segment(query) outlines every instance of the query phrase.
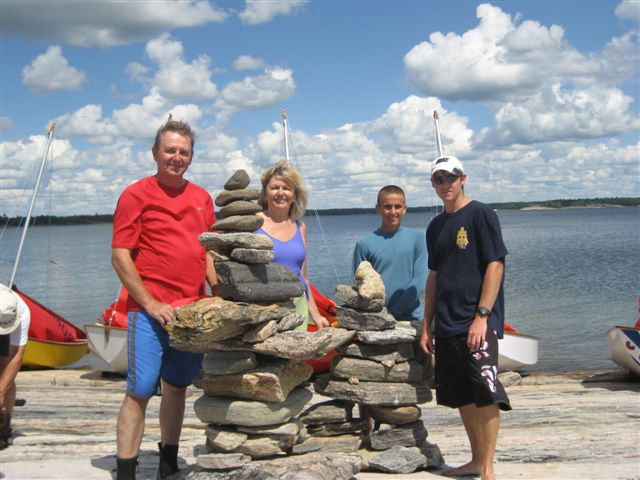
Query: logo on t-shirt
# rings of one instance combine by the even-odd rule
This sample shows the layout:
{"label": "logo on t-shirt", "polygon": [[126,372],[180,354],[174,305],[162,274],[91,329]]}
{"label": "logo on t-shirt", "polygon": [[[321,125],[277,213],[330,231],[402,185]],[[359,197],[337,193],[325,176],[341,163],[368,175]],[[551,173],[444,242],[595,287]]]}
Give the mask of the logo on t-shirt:
{"label": "logo on t-shirt", "polygon": [[468,238],[467,232],[464,227],[460,227],[457,234],[456,239],[456,243],[459,249],[466,249],[469,243]]}

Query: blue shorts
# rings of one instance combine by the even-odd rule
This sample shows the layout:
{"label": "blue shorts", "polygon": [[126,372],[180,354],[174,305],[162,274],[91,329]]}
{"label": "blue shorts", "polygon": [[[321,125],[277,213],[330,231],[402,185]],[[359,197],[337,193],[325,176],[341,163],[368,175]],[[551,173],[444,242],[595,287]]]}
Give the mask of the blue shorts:
{"label": "blue shorts", "polygon": [[169,335],[156,320],[145,311],[130,311],[128,315],[128,360],[127,393],[133,396],[149,398],[154,395],[160,378],[172,385],[178,387],[186,387],[191,384],[193,378],[202,366],[203,355],[180,351],[169,346]]}

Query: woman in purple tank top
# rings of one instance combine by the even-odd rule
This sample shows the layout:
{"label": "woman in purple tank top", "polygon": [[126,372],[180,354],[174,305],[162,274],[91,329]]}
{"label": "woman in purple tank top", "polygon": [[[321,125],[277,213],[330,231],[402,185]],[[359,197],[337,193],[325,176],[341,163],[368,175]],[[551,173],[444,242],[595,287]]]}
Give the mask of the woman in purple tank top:
{"label": "woman in purple tank top", "polygon": [[309,291],[309,282],[306,272],[306,225],[298,218],[303,215],[307,200],[307,193],[301,175],[292,165],[285,161],[281,161],[264,172],[261,177],[262,189],[260,195],[259,202],[264,210],[257,214],[264,218],[264,224],[256,233],[266,234],[272,239],[274,246],[274,261],[294,271],[305,288],[307,295],[295,300],[297,311],[305,316],[309,316],[319,329],[330,326],[328,320],[320,314],[313,298]]}

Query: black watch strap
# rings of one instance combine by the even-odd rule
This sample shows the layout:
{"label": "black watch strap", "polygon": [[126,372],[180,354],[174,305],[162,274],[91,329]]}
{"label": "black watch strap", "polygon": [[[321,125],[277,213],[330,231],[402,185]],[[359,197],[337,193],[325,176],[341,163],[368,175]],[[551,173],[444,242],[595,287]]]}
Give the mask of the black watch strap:
{"label": "black watch strap", "polygon": [[489,308],[481,306],[476,307],[476,311],[479,315],[483,317],[487,317],[490,315],[491,311]]}

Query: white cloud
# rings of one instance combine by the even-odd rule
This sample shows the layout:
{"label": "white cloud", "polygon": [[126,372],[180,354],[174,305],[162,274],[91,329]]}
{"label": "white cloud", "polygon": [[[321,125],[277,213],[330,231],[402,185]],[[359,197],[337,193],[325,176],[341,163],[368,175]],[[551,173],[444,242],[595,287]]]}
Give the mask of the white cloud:
{"label": "white cloud", "polygon": [[248,55],[240,55],[234,62],[234,68],[237,70],[256,70],[265,68],[266,64],[264,60],[260,58],[256,58]]}
{"label": "white cloud", "polygon": [[6,116],[0,116],[0,132],[2,132],[10,130],[14,128],[14,124],[11,118]]}
{"label": "white cloud", "polygon": [[546,27],[535,21],[525,21],[518,25],[513,22],[510,16],[497,7],[487,4],[482,4],[477,7],[478,26],[460,35],[453,33],[444,34],[437,32],[430,35],[429,40],[416,45],[403,57],[408,77],[423,94],[439,96],[450,100],[499,101],[510,101],[533,94],[543,85],[560,82],[591,83],[595,81],[616,84],[630,78],[634,71],[631,65],[637,64],[637,35],[628,34],[620,39],[613,39],[601,54],[584,55],[571,46],[564,37],[564,29],[556,25]]}
{"label": "white cloud", "polygon": [[241,81],[228,83],[220,94],[220,98],[216,103],[217,107],[225,111],[236,111],[268,108],[291,97],[295,90],[295,83],[292,70],[278,67],[273,67],[265,70],[261,76],[246,77]]}
{"label": "white cloud", "polygon": [[640,3],[636,0],[624,0],[618,4],[615,9],[615,13],[619,18],[633,21],[640,22]]}
{"label": "white cloud", "polygon": [[217,87],[211,80],[211,73],[209,69],[210,59],[207,55],[201,55],[190,63],[185,62],[183,58],[183,47],[181,42],[172,40],[169,35],[165,34],[147,43],[146,52],[150,59],[158,64],[159,69],[151,83],[159,88],[163,95],[169,98],[177,98],[212,99],[218,95]]}
{"label": "white cloud", "polygon": [[486,128],[478,135],[477,146],[490,147],[544,142],[563,141],[620,135],[640,128],[640,122],[631,109],[633,99],[616,88],[606,88],[595,86],[583,89],[565,90],[559,83],[545,88],[539,93],[517,103],[507,103],[497,111],[495,128]]}
{"label": "white cloud", "polygon": [[57,123],[60,136],[68,137],[79,136],[92,143],[105,144],[116,143],[125,140],[147,140],[150,144],[158,127],[172,114],[174,118],[186,121],[196,128],[203,115],[199,106],[192,104],[177,104],[171,103],[161,95],[157,88],[153,88],[149,94],[139,103],[133,103],[121,109],[117,109],[112,112],[110,117],[104,117],[101,105],[87,105],[71,113],[59,116],[55,119]]}
{"label": "white cloud", "polygon": [[142,83],[148,83],[149,81],[148,74],[151,69],[144,65],[137,62],[130,62],[126,67],[124,72],[130,76],[131,80]]}
{"label": "white cloud", "polygon": [[80,47],[97,47],[106,48],[148,39],[174,29],[204,25],[213,22],[223,22],[229,15],[206,0],[175,1],[157,0],[123,2],[116,0],[103,0],[96,2],[53,2],[45,0],[25,1],[4,1],[0,3],[0,13],[3,18],[3,33],[38,40],[61,42]]}
{"label": "white cloud", "polygon": [[388,144],[391,148],[395,148],[401,153],[420,154],[427,149],[432,149],[433,159],[438,155],[434,146],[434,129],[433,112],[438,111],[446,121],[446,128],[443,128],[441,133],[442,141],[449,148],[461,154],[468,152],[471,147],[471,139],[473,132],[466,126],[467,120],[454,113],[448,114],[441,104],[439,100],[434,97],[423,98],[416,96],[410,96],[402,101],[391,104],[381,117],[371,122],[368,131],[373,135],[379,138],[378,142],[382,145]]}
{"label": "white cloud", "polygon": [[50,46],[46,52],[35,58],[31,64],[25,67],[22,72],[22,81],[30,90],[36,93],[45,94],[51,93],[60,90],[77,90],[86,82],[85,73],[70,65],[62,53],[62,49],[58,46]]}
{"label": "white cloud", "polygon": [[268,1],[260,0],[245,0],[245,9],[237,15],[243,22],[249,24],[257,24],[269,22],[277,15],[288,15],[299,9],[306,4],[309,0],[272,0]]}

